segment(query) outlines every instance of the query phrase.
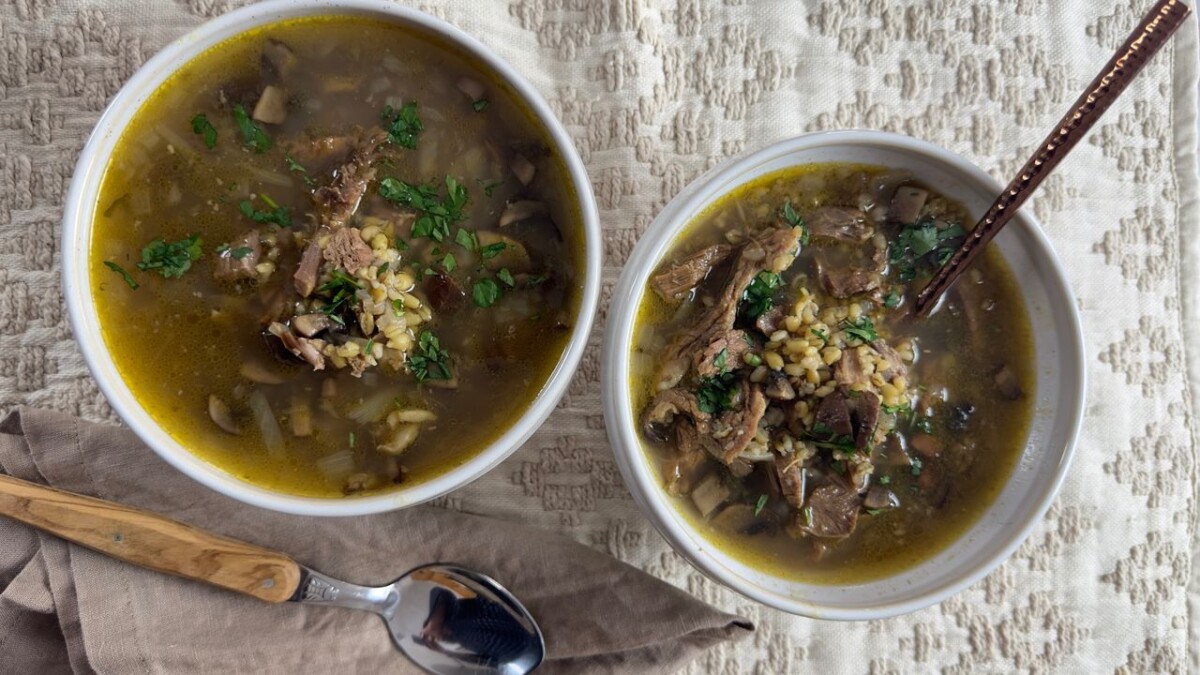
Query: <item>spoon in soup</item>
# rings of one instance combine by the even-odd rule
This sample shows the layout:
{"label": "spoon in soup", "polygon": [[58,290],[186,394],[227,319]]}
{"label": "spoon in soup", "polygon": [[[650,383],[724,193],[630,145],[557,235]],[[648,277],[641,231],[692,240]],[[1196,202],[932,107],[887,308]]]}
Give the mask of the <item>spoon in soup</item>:
{"label": "spoon in soup", "polygon": [[948,288],[966,271],[996,234],[1006,225],[1040,184],[1078,143],[1142,70],[1149,60],[1162,48],[1191,12],[1189,7],[1178,0],[1159,0],[1145,16],[1060,122],[980,220],[957,250],[937,272],[916,298],[913,312],[918,316],[927,316]]}
{"label": "spoon in soup", "polygon": [[417,567],[384,587],[366,587],[339,581],[299,564],[288,555],[204,531],[153,513],[0,475],[0,514],[121,560],[146,568],[203,582],[275,603],[292,602],[362,610],[381,615],[398,649],[424,670],[443,675],[485,674],[522,675],[536,669],[545,656],[545,640],[532,616],[511,593],[490,577],[455,565],[433,564]]}

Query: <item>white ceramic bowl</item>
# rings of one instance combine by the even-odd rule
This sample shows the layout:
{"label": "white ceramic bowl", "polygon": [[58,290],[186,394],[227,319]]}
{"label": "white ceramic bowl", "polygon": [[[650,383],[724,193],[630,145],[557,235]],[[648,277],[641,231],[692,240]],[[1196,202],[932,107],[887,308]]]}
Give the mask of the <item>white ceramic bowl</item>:
{"label": "white ceramic bowl", "polygon": [[1034,334],[1037,378],[1034,415],[1024,451],[1003,491],[975,525],[948,548],[922,564],[881,580],[849,585],[814,585],[776,577],[750,567],[712,546],[677,510],[663,489],[640,440],[631,403],[629,376],[634,319],[650,276],[681,231],[703,209],[734,188],[764,174],[787,167],[818,162],[853,162],[910,170],[916,177],[963,202],[974,215],[982,214],[1002,189],[988,175],[961,157],[936,146],[904,136],[870,131],[816,133],[791,139],[723,163],[687,187],[657,216],[633,251],[612,298],[603,351],[603,399],[608,432],[620,470],[638,505],[675,550],[712,578],[760,602],[788,612],[818,618],[850,620],[877,619],[913,611],[945,599],[982,578],[1012,554],[1041,519],[1058,490],[1070,464],[1083,413],[1085,384],[1082,332],[1079,317],[1062,270],[1043,232],[1028,211],[1022,211],[994,241],[1012,269],[1024,295]]}
{"label": "white ceramic bowl", "polygon": [[[62,245],[64,291],[74,332],[90,370],[116,413],[152,448],[169,463],[210,488],[256,506],[303,515],[350,516],[404,508],[441,496],[483,475],[516,450],[544,422],[563,395],[584,351],[598,301],[601,263],[600,225],[589,179],[569,136],[536,90],[523,77],[479,41],[447,23],[420,12],[382,0],[274,0],[241,8],[208,22],[169,45],[140,68],[112,100],[89,139],[77,164],[65,207]],[[380,495],[340,499],[298,497],[257,487],[233,476],[191,454],[153,421],[121,378],[104,343],[93,302],[88,263],[93,212],[106,165],[127,123],[162,82],[187,62],[214,45],[250,29],[285,19],[328,14],[367,16],[410,27],[453,45],[493,71],[494,76],[510,85],[540,121],[567,168],[581,215],[586,256],[579,311],[570,341],[553,373],[530,407],[501,437],[470,460],[431,480]]]}

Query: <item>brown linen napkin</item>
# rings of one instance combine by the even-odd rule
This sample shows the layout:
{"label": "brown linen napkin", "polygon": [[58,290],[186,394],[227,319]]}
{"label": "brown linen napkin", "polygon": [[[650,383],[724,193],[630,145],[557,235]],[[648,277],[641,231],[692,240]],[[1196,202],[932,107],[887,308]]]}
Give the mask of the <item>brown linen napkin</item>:
{"label": "brown linen napkin", "polygon": [[[496,577],[517,595],[538,620],[548,642],[544,673],[673,672],[719,641],[743,638],[754,629],[749,622],[707,606],[681,591],[608,556],[552,534],[511,523],[429,507],[367,517],[324,519],[285,515],[244,505],[204,488],[165,464],[128,430],[91,424],[62,414],[24,408],[0,422],[0,470],[14,476],[151,510],[209,530],[289,553],[294,559],[335,577],[362,584],[386,584],[417,564],[439,561],[455,562]],[[382,621],[367,613],[294,604],[272,605],[222,590],[131,566],[0,517],[0,673],[116,673],[249,673],[418,672],[392,645]]]}

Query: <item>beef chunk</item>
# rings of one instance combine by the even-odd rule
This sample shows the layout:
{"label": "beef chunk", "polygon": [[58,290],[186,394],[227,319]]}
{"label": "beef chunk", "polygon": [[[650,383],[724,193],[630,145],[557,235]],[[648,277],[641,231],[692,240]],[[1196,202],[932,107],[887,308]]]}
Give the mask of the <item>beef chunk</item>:
{"label": "beef chunk", "polygon": [[268,326],[268,332],[278,338],[287,351],[310,364],[314,370],[323,370],[325,365],[324,357],[320,350],[326,343],[320,340],[295,336],[291,329],[283,324],[276,322]]}
{"label": "beef chunk", "polygon": [[643,433],[649,438],[656,441],[663,441],[667,439],[667,432],[672,425],[676,423],[678,417],[682,416],[703,424],[709,422],[710,416],[699,409],[695,394],[682,388],[675,388],[658,392],[643,412],[642,419]]}
{"label": "beef chunk", "polygon": [[890,223],[903,225],[915,223],[920,215],[929,195],[928,191],[911,185],[900,185],[894,192],[888,207],[887,220]]}
{"label": "beef chunk", "polygon": [[429,278],[425,285],[427,294],[431,305],[436,312],[443,313],[449,313],[458,309],[465,299],[465,292],[452,277],[439,272]]}
{"label": "beef chunk", "polygon": [[834,437],[847,437],[853,439],[857,450],[864,451],[871,443],[878,421],[881,406],[879,397],[871,391],[850,391],[842,386],[822,400],[815,413],[815,422],[828,428]]}
{"label": "beef chunk", "polygon": [[756,385],[743,381],[741,385],[741,393],[742,405],[740,409],[723,411],[712,424],[712,434],[719,446],[717,458],[727,465],[732,465],[741,453],[745,451],[750,442],[757,433],[758,425],[766,411],[767,401],[761,389]]}
{"label": "beef chunk", "polygon": [[651,279],[651,286],[662,299],[675,305],[683,300],[696,286],[702,282],[713,269],[729,257],[733,250],[729,245],[718,244],[704,248],[681,260],[675,262]]}
{"label": "beef chunk", "polygon": [[323,257],[335,267],[342,268],[352,275],[371,264],[374,256],[372,249],[363,241],[360,231],[356,228],[344,227],[334,231],[325,246],[323,252]]}
{"label": "beef chunk", "polygon": [[805,471],[795,457],[780,456],[776,458],[773,467],[782,495],[792,508],[798,510],[803,508],[805,499]]}
{"label": "beef chunk", "polygon": [[303,252],[299,263],[293,277],[295,288],[301,297],[308,297],[316,288],[322,256],[322,251],[314,237],[307,245]]}
{"label": "beef chunk", "polygon": [[769,336],[783,327],[783,322],[785,315],[781,307],[776,306],[761,314],[755,321],[755,327],[765,336]]}
{"label": "beef chunk", "polygon": [[870,238],[873,233],[873,229],[869,223],[866,214],[855,208],[832,206],[827,206],[814,209],[805,220],[812,238],[824,238],[853,243],[860,243]]}
{"label": "beef chunk", "polygon": [[234,281],[256,279],[257,275],[256,265],[261,261],[262,249],[258,230],[252,230],[238,238],[218,254],[214,269],[214,276],[217,280],[228,282]]}
{"label": "beef chunk", "polygon": [[849,536],[855,528],[859,514],[861,502],[859,495],[849,487],[838,481],[832,481],[815,489],[809,497],[806,507],[799,516],[801,529],[813,536],[827,538],[840,539]]}

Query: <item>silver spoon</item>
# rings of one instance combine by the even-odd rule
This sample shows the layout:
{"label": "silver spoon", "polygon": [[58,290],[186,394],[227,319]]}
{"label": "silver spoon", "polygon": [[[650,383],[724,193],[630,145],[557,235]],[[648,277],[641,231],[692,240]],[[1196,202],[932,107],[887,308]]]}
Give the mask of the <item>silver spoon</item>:
{"label": "silver spoon", "polygon": [[295,602],[369,611],[382,617],[398,649],[417,665],[439,675],[487,674],[522,675],[538,667],[545,655],[545,640],[530,613],[499,583],[483,574],[448,564],[430,564],[410,570],[393,583],[382,587],[361,586],[337,580],[298,564],[287,555],[208,532],[153,513],[0,475],[0,514],[113,557],[143,567],[219,586],[270,602]]}

